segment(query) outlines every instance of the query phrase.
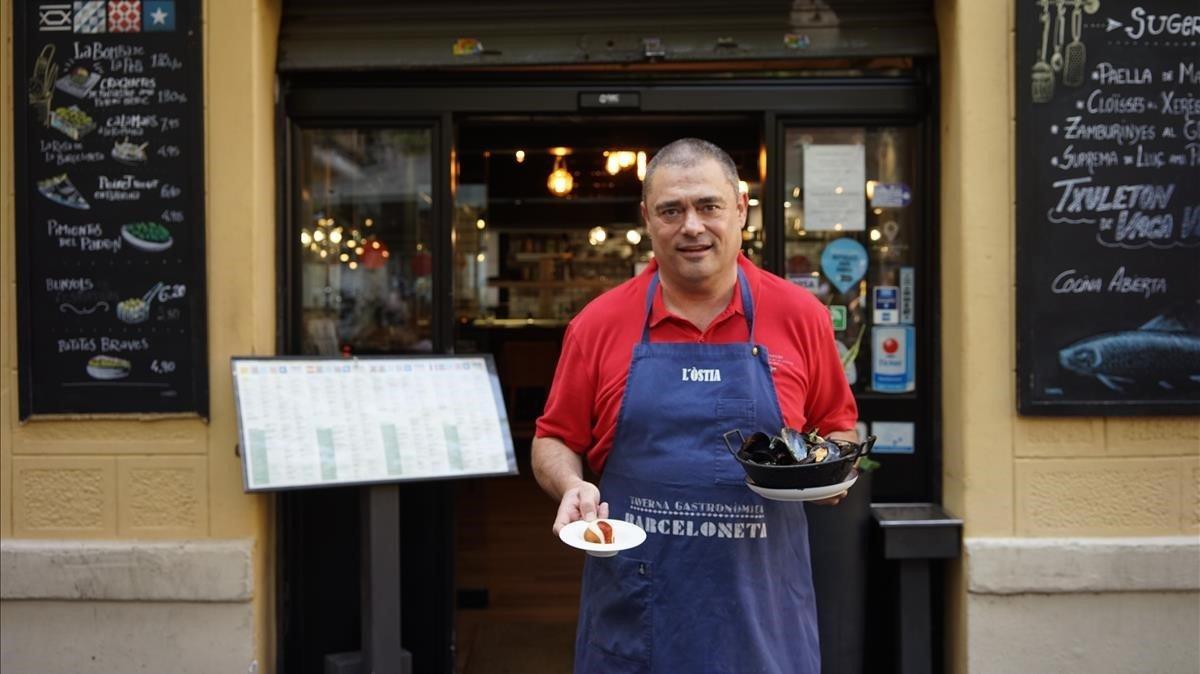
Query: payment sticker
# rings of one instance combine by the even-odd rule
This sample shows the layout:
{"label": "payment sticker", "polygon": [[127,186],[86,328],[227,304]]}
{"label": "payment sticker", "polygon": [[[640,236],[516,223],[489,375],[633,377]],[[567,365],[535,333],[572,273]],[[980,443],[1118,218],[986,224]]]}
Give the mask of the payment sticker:
{"label": "payment sticker", "polygon": [[873,322],[878,325],[895,325],[899,323],[899,288],[895,286],[875,286],[873,290]]}

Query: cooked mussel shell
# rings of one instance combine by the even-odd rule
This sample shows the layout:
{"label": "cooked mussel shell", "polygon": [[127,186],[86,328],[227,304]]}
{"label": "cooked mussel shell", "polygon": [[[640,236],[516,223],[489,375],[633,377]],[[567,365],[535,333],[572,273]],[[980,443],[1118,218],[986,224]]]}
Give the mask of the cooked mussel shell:
{"label": "cooked mussel shell", "polygon": [[810,452],[810,448],[803,433],[795,429],[788,427],[784,427],[781,432],[780,436],[790,456],[794,463],[806,463]]}
{"label": "cooked mussel shell", "polygon": [[832,438],[827,441],[831,443],[837,448],[839,458],[842,457],[850,456],[857,453],[860,447],[860,443],[839,439],[832,439]]}
{"label": "cooked mussel shell", "polygon": [[786,443],[778,437],[773,437],[761,432],[756,432],[744,441],[738,453],[740,459],[761,465],[781,466],[792,465],[797,463]]}
{"label": "cooked mussel shell", "polygon": [[744,440],[737,455],[743,460],[764,465],[774,465],[774,452],[771,448],[773,438],[762,432],[756,432]]}

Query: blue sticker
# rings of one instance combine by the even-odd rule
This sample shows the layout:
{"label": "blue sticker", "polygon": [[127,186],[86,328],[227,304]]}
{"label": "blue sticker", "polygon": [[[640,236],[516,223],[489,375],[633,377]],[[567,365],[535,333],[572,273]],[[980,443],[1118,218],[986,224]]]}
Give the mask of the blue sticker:
{"label": "blue sticker", "polygon": [[899,300],[899,288],[895,286],[874,286],[873,291],[873,324],[893,325],[899,323],[899,314],[898,310]]}
{"label": "blue sticker", "polygon": [[144,0],[142,14],[143,32],[169,32],[175,30],[176,16],[174,0]]}
{"label": "blue sticker", "polygon": [[840,292],[844,293],[862,279],[867,269],[868,263],[868,257],[866,249],[856,240],[848,238],[840,238],[829,243],[822,252],[821,259],[822,271]]}
{"label": "blue sticker", "polygon": [[898,208],[907,207],[911,202],[911,191],[905,183],[877,183],[873,189],[871,199],[871,206],[882,208]]}

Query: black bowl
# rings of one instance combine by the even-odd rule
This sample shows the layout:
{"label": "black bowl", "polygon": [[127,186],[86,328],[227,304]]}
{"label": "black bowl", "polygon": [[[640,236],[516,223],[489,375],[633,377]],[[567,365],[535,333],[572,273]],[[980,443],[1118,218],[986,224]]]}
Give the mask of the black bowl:
{"label": "black bowl", "polygon": [[852,446],[853,452],[836,459],[819,463],[788,465],[765,465],[743,458],[730,442],[730,435],[736,433],[741,437],[741,431],[730,431],[723,436],[729,450],[755,484],[762,487],[777,489],[804,489],[838,484],[846,480],[855,466],[856,459],[868,455],[875,442],[876,436],[869,436],[861,444],[838,440],[833,441],[840,447]]}

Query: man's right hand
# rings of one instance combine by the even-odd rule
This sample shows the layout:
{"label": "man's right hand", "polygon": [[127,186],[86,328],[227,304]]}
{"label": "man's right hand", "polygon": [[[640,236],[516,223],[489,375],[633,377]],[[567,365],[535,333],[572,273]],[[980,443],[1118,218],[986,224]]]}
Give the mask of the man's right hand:
{"label": "man's right hand", "polygon": [[553,527],[553,531],[556,536],[565,525],[578,520],[589,520],[608,518],[608,503],[600,501],[600,493],[598,487],[591,483],[581,480],[577,485],[565,491],[561,500]]}

